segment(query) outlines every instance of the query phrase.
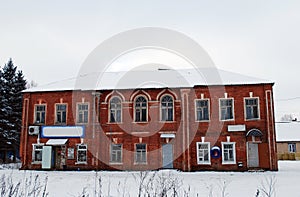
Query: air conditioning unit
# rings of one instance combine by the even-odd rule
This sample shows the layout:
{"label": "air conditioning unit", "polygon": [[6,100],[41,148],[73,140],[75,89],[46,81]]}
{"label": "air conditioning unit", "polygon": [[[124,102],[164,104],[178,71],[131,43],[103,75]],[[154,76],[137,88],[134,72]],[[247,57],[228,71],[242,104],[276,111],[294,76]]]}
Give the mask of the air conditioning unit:
{"label": "air conditioning unit", "polygon": [[39,133],[39,126],[29,126],[29,130],[28,131],[29,135],[38,135]]}

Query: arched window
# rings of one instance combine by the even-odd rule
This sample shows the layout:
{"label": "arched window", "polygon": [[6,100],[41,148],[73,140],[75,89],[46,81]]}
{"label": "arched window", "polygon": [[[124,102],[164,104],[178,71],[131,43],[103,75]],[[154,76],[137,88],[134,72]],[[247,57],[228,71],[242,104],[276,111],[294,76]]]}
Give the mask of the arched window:
{"label": "arched window", "polygon": [[135,121],[138,122],[143,122],[147,121],[147,100],[142,96],[141,96],[137,98],[135,102]]}
{"label": "arched window", "polygon": [[122,112],[121,104],[121,100],[117,97],[115,97],[110,100],[110,122],[121,122],[121,110]]}
{"label": "arched window", "polygon": [[161,120],[164,121],[173,121],[173,100],[171,96],[167,95],[168,96],[164,96],[161,100]]}

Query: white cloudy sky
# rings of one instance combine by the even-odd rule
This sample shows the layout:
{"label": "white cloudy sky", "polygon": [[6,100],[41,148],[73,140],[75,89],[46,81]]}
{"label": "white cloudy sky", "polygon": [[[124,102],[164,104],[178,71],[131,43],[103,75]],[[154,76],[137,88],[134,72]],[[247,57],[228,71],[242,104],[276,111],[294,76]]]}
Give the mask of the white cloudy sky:
{"label": "white cloudy sky", "polygon": [[285,113],[294,113],[300,117],[300,99],[292,99],[300,96],[298,85],[300,81],[300,1],[294,0],[255,0],[243,1],[237,0],[219,1],[215,0],[209,1],[178,1],[174,0],[166,1],[155,0],[149,1],[86,1],[68,0],[36,1],[32,0],[20,1],[13,0],[9,1],[0,0],[0,66],[2,67],[7,61],[11,57],[16,65],[22,70],[28,80],[35,80],[39,85],[65,78],[76,76],[81,65],[89,53],[99,44],[111,36],[123,31],[146,26],[167,28],[181,32],[198,42],[209,54],[218,68],[249,75],[274,81],[275,100],[277,117]]}

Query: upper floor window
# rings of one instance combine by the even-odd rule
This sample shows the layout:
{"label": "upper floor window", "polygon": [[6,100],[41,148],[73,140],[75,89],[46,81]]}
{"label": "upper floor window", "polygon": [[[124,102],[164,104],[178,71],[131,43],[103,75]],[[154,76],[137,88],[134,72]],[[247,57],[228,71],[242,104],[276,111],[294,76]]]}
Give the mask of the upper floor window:
{"label": "upper floor window", "polygon": [[121,110],[122,112],[121,102],[120,98],[116,97],[115,97],[110,100],[110,122],[114,123],[115,122],[121,122]]}
{"label": "upper floor window", "polygon": [[205,121],[209,120],[209,100],[207,99],[203,99],[199,100],[196,100],[196,120],[199,121]]}
{"label": "upper floor window", "polygon": [[245,107],[246,117],[247,121],[249,119],[258,119],[259,117],[259,105],[258,98],[246,98],[245,101]]}
{"label": "upper floor window", "polygon": [[221,142],[222,146],[222,164],[235,164],[236,162],[235,144],[234,142],[233,142]]}
{"label": "upper floor window", "polygon": [[296,151],[296,143],[289,143],[288,146],[288,152],[291,153],[295,153]]}
{"label": "upper floor window", "polygon": [[56,117],[55,122],[57,124],[66,124],[67,116],[67,105],[65,104],[56,104],[56,115],[55,119]]}
{"label": "upper floor window", "polygon": [[197,163],[200,164],[210,164],[210,143],[208,142],[197,142]]}
{"label": "upper floor window", "polygon": [[46,109],[46,105],[44,104],[38,104],[40,105],[35,105],[35,121],[33,121],[37,124],[45,124]]}
{"label": "upper floor window", "polygon": [[143,97],[141,96],[137,98],[135,102],[135,121],[138,122],[143,122],[147,121],[147,100]]}
{"label": "upper floor window", "polygon": [[77,106],[77,123],[88,123],[89,106],[88,103],[78,103]]}
{"label": "upper floor window", "polygon": [[234,112],[233,106],[234,108],[233,103],[233,99],[231,98],[227,99],[220,99],[220,116],[221,120],[230,120],[234,119],[233,110]]}
{"label": "upper floor window", "polygon": [[171,96],[167,95],[168,96],[164,96],[161,101],[161,120],[164,121],[173,121],[173,100]]}

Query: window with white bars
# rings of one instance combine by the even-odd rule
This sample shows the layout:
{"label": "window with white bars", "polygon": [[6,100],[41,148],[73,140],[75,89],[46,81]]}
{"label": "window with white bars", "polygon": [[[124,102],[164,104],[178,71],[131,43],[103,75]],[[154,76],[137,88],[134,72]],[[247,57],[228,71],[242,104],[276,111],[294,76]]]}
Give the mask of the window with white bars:
{"label": "window with white bars", "polygon": [[110,101],[110,122],[113,123],[117,122],[121,122],[121,117],[122,113],[121,115],[122,110],[121,103],[121,99],[117,97],[113,97]]}
{"label": "window with white bars", "polygon": [[86,164],[87,162],[87,145],[85,144],[78,144],[77,147],[77,163],[80,164]]}
{"label": "window with white bars", "polygon": [[161,100],[161,121],[173,121],[173,98],[171,96],[168,95],[164,96]]}
{"label": "window with white bars", "polygon": [[259,119],[259,103],[258,98],[245,98],[245,104],[246,120],[255,119]]}
{"label": "window with white bars", "polygon": [[32,157],[32,162],[35,163],[41,163],[42,161],[42,160],[43,144],[33,144]]}
{"label": "window with white bars", "polygon": [[209,100],[207,99],[200,99],[202,100],[198,99],[200,100],[196,100],[196,120],[199,121],[208,121],[209,119]]}
{"label": "window with white bars", "polygon": [[222,145],[222,164],[236,164],[236,157],[235,146],[235,142],[223,142],[221,143]]}
{"label": "window with white bars", "polygon": [[88,123],[89,111],[89,104],[87,103],[78,103],[77,106],[77,123]]}
{"label": "window with white bars", "polygon": [[197,163],[200,164],[210,164],[210,143],[208,142],[198,142],[196,143],[197,149]]}
{"label": "window with white bars", "polygon": [[135,121],[138,122],[146,122],[147,120],[147,100],[142,96],[141,96],[137,98],[135,102]]}
{"label": "window with white bars", "polygon": [[136,145],[135,150],[135,163],[147,163],[146,150],[146,144],[136,144],[135,147]]}
{"label": "window with white bars", "polygon": [[66,124],[67,116],[67,105],[65,104],[56,104],[56,112],[55,123],[58,124]]}
{"label": "window with white bars", "polygon": [[230,99],[220,99],[220,119],[223,120],[232,120],[234,119],[233,102],[234,102],[232,98],[228,98]]}
{"label": "window with white bars", "polygon": [[46,109],[46,105],[44,104],[38,104],[40,105],[35,105],[35,121],[33,121],[37,124],[45,124]]}
{"label": "window with white bars", "polygon": [[110,162],[113,163],[122,163],[122,144],[111,144]]}

